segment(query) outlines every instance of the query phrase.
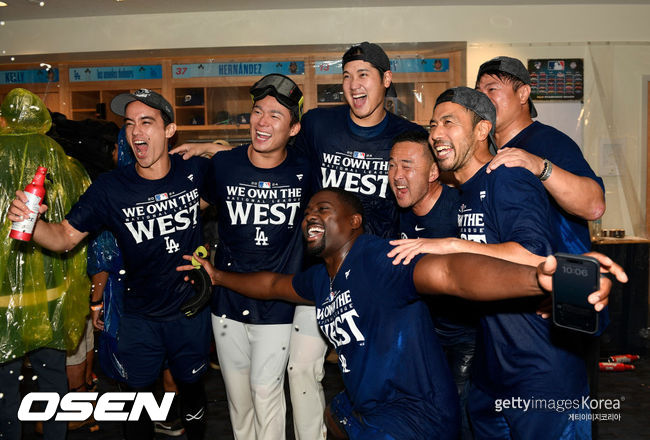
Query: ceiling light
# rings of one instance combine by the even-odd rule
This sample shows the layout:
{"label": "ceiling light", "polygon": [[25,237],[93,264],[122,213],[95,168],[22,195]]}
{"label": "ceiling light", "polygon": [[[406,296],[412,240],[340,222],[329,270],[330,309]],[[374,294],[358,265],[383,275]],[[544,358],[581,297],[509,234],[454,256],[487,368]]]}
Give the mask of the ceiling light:
{"label": "ceiling light", "polygon": [[0,7],[5,7],[9,5],[6,2],[2,1],[0,1]]}
{"label": "ceiling light", "polygon": [[15,57],[12,56],[10,59],[11,61],[15,61]]}
{"label": "ceiling light", "polygon": [[3,20],[4,21],[0,21],[0,26],[4,26],[5,25],[5,21]]}
{"label": "ceiling light", "polygon": [[45,3],[46,2],[43,1],[39,2],[39,6],[42,7],[46,6],[45,5]]}

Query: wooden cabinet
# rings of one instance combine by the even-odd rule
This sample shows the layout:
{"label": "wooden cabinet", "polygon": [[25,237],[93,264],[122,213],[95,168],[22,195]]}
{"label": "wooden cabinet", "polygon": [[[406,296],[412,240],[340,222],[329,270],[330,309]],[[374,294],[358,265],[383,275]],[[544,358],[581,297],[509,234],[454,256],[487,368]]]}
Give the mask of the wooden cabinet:
{"label": "wooden cabinet", "polygon": [[[348,46],[337,45],[257,47],[219,49],[150,51],[144,59],[139,51],[125,52],[123,56],[112,54],[98,61],[86,60],[72,54],[69,59],[53,64],[57,74],[56,81],[49,84],[27,84],[26,88],[47,96],[48,107],[76,120],[100,117],[122,125],[123,118],[110,112],[110,102],[117,94],[147,88],[157,91],[172,103],[178,128],[176,142],[226,140],[236,145],[249,141],[251,99],[248,88],[264,74],[275,72],[289,75],[302,89],[304,96],[304,110],[343,104],[341,58]],[[398,43],[382,45],[391,60],[391,68],[397,96],[387,98],[386,105],[388,110],[422,125],[428,125],[436,97],[446,88],[464,84],[466,43]],[[0,66],[0,70],[35,69],[30,64]],[[0,85],[0,95],[17,85]]]}

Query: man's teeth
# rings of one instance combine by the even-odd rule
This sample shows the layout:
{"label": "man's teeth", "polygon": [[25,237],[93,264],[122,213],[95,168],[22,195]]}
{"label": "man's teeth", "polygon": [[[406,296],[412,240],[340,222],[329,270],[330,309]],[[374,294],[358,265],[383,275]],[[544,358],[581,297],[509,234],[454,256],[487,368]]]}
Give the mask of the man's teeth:
{"label": "man's teeth", "polygon": [[256,131],[256,134],[258,138],[263,138],[265,139],[270,137],[272,135],[269,133],[258,131]]}
{"label": "man's teeth", "polygon": [[311,226],[313,227],[309,227],[307,231],[309,237],[313,237],[319,234],[324,232],[324,230],[322,227],[318,226]]}
{"label": "man's teeth", "polygon": [[354,99],[357,99],[366,97],[366,95],[364,94],[355,94],[357,95],[352,95]]}
{"label": "man's teeth", "polygon": [[399,190],[405,189],[408,187],[404,185],[398,185],[395,187]]}

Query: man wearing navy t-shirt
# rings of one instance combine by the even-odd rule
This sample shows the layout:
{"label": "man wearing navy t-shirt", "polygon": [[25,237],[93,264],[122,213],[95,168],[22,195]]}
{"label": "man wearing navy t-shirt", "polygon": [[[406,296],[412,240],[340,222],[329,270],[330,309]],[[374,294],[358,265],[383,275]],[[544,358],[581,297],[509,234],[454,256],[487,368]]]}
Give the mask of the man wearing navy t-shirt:
{"label": "man wearing navy t-shirt", "polygon": [[[189,439],[201,439],[204,431],[205,395],[200,378],[206,370],[208,361],[210,317],[207,307],[189,319],[180,312],[180,307],[195,295],[193,288],[174,269],[183,255],[193,251],[202,244],[200,217],[200,192],[208,161],[198,158],[187,161],[168,154],[168,142],[176,130],[172,107],[160,94],[146,89],[116,96],[111,103],[112,112],[125,117],[126,136],[137,162],[132,166],[120,168],[99,176],[71,209],[62,223],[48,223],[38,219],[32,239],[41,246],[60,253],[73,248],[90,233],[106,229],[114,233],[122,253],[126,271],[125,278],[124,312],[118,333],[118,350],[125,369],[127,385],[134,391],[151,391],[166,358],[178,387],[184,425]],[[153,439],[153,425],[143,411],[140,421],[125,423],[126,439]],[[8,215],[11,219],[28,214],[23,193],[19,190]],[[43,205],[41,213],[48,209]]]}
{"label": "man wearing navy t-shirt", "polygon": [[[420,126],[385,110],[386,96],[395,96],[390,61],[383,49],[377,44],[365,42],[348,48],[342,58],[342,88],[346,105],[324,108],[318,108],[308,111],[302,121],[302,128],[296,139],[295,146],[311,158],[316,182],[316,188],[338,187],[357,194],[364,207],[367,232],[385,238],[395,237],[397,232],[397,212],[394,198],[388,183],[388,162],[393,138],[406,131],[419,130],[424,131]],[[297,440],[309,440],[323,437],[324,433],[322,416],[324,405],[324,396],[320,382],[324,375],[323,362],[326,350],[326,343],[319,334],[312,308],[298,305],[294,324],[305,331],[293,334],[288,372],[294,412],[294,423]]]}
{"label": "man wearing navy t-shirt", "polygon": [[[548,198],[545,190],[538,178],[522,167],[498,167],[488,174],[486,170],[491,157],[487,146],[492,139],[496,110],[486,95],[473,89],[459,87],[443,92],[437,99],[431,122],[430,141],[441,170],[452,172],[461,193],[458,221],[461,239],[414,240],[402,244],[391,252],[391,257],[399,252],[396,263],[403,259],[407,262],[419,252],[475,252],[525,264],[536,265],[559,247],[557,235],[553,229]],[[588,422],[570,419],[566,413],[581,414],[589,408],[575,408],[566,412],[550,410],[511,408],[500,410],[495,405],[498,400],[514,398],[529,399],[537,398],[555,402],[561,399],[581,399],[588,394],[587,378],[584,364],[580,357],[552,337],[551,323],[536,314],[539,299],[510,301],[482,308],[481,328],[478,334],[474,371],[468,405],[476,438],[523,438],[572,439],[590,435]]]}
{"label": "man wearing navy t-shirt", "polygon": [[[266,270],[284,273],[294,273],[300,270],[303,257],[303,243],[299,224],[311,187],[311,169],[307,158],[286,147],[291,137],[299,133],[303,96],[299,88],[288,76],[269,73],[249,89],[253,100],[250,121],[251,144],[214,154],[211,161],[211,177],[206,180],[206,200],[217,207],[220,242],[215,255],[215,265],[220,269],[243,273]],[[212,305],[212,318],[214,337],[226,388],[234,439],[285,439],[286,411],[284,391],[284,376],[287,365],[295,305],[282,301],[268,301],[249,298],[225,287],[216,287]]]}
{"label": "man wearing navy t-shirt", "polygon": [[[235,289],[248,296],[264,299],[280,299],[301,304],[315,304],[317,320],[322,331],[336,348],[345,390],[334,398],[327,411],[328,428],[337,438],[364,439],[456,439],[458,426],[457,394],[441,349],[433,332],[429,312],[417,293],[455,295],[474,300],[496,300],[524,296],[535,297],[550,289],[554,260],[550,258],[536,270],[530,267],[474,254],[426,255],[411,265],[393,265],[386,255],[390,247],[388,241],[363,233],[363,209],[356,196],[337,188],[320,190],[309,201],[301,224],[309,253],[323,259],[323,263],[295,275],[261,272],[253,274],[240,274],[216,270],[208,261],[197,257],[210,276],[213,283]],[[602,309],[611,285],[610,280],[603,280],[602,289],[589,297],[597,310]],[[611,260],[601,257],[601,261],[622,279],[626,276]],[[180,266],[176,270],[185,271],[193,266]]]}
{"label": "man wearing navy t-shirt", "polygon": [[476,88],[487,95],[496,107],[495,141],[498,152],[487,169],[488,173],[501,166],[526,168],[541,180],[551,200],[552,220],[557,226],[561,238],[559,251],[578,253],[587,252],[592,246],[586,220],[598,220],[605,212],[604,186],[601,178],[597,177],[583,156],[577,144],[567,136],[556,129],[533,120],[537,112],[530,97],[531,83],[529,72],[518,59],[501,56],[481,64],[477,75]]}
{"label": "man wearing navy t-shirt", "polygon": [[[459,200],[458,190],[440,183],[439,178],[440,174],[428,141],[428,133],[418,130],[403,133],[394,139],[389,162],[389,183],[399,206],[399,229],[401,239],[458,237],[458,228],[457,215]],[[461,419],[461,439],[471,439],[472,437],[466,410],[470,371],[475,349],[476,329],[478,322],[478,315],[472,312],[476,305],[462,299],[448,296],[425,297],[424,300],[430,310],[435,327],[435,331],[446,355],[459,394]]]}

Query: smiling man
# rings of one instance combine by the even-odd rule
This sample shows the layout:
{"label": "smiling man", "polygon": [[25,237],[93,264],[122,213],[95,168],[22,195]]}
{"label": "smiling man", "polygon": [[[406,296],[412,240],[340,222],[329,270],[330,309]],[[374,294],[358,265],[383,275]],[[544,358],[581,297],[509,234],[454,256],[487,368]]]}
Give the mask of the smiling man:
{"label": "smiling man", "polygon": [[[399,231],[401,239],[435,238],[458,237],[459,231],[457,217],[459,198],[458,190],[440,183],[439,179],[440,173],[425,132],[419,130],[404,133],[394,139],[389,162],[389,182],[401,209],[399,213]],[[448,296],[425,297],[425,302],[429,308],[435,327],[435,332],[445,353],[459,395],[461,416],[461,439],[472,439],[466,408],[467,397],[469,390],[469,377],[475,348],[476,330],[478,319],[475,309],[475,305],[462,299]]]}
{"label": "smiling man", "polygon": [[[201,188],[208,161],[198,158],[186,161],[168,154],[168,143],[176,129],[172,107],[160,94],[147,89],[141,89],[134,92],[116,96],[111,103],[112,112],[125,117],[126,136],[136,158],[135,165],[117,169],[99,176],[71,209],[62,223],[48,223],[39,219],[34,230],[33,240],[42,247],[57,252],[64,252],[73,248],[89,234],[106,229],[113,233],[122,252],[126,271],[126,294],[124,298],[124,313],[120,322],[118,350],[126,371],[128,387],[136,391],[151,391],[165,359],[178,386],[182,412],[188,439],[202,439],[204,430],[205,398],[201,377],[206,370],[208,360],[210,315],[207,308],[189,320],[179,311],[180,306],[195,294],[192,287],[174,270],[182,256],[202,245],[199,209]],[[153,424],[143,414],[142,420],[126,423],[125,434],[127,439],[153,439]],[[28,214],[23,191],[18,191],[7,217],[13,221]],[[47,206],[41,206],[41,213],[45,212]]]}
{"label": "smiling man", "polygon": [[[366,232],[385,238],[395,237],[397,231],[397,211],[395,202],[388,183],[388,162],[393,138],[403,132],[417,130],[424,131],[420,126],[386,111],[386,95],[395,96],[390,60],[382,48],[376,44],[364,42],[347,49],[342,58],[342,88],[346,105],[313,109],[306,113],[302,121],[302,127],[294,145],[312,160],[317,189],[328,187],[339,187],[356,194],[360,199],[365,211]],[[323,363],[327,345],[318,332],[312,308],[300,306],[296,308],[295,324],[305,331],[293,334],[289,367],[289,378],[294,409],[294,422],[297,440],[310,440],[324,436],[322,415],[324,406],[324,396],[320,382],[324,375]]]}
{"label": "smiling man", "polygon": [[[300,271],[303,254],[302,239],[299,225],[301,213],[310,194],[311,180],[309,160],[286,146],[300,129],[303,96],[299,88],[289,77],[278,74],[268,74],[249,88],[253,101],[250,120],[251,144],[216,153],[211,160],[211,176],[206,179],[206,200],[217,207],[220,242],[215,254],[215,265],[220,269],[245,273],[266,270],[284,273]],[[248,298],[226,287],[217,287],[213,297],[212,318],[214,337],[228,397],[229,411],[235,439],[285,439],[286,411],[284,391],[284,374],[287,364],[295,305],[282,301],[267,301]]]}
{"label": "smiling man", "polygon": [[[458,430],[457,397],[442,351],[432,331],[429,312],[417,293],[455,295],[474,300],[495,300],[523,296],[538,296],[551,287],[551,275],[555,267],[552,257],[537,269],[475,254],[428,255],[409,265],[394,265],[385,256],[390,247],[387,241],[364,233],[362,207],[355,195],[336,188],[320,190],[309,201],[302,224],[302,230],[310,253],[323,259],[324,263],[294,275],[265,272],[241,274],[217,270],[206,260],[197,257],[215,284],[235,289],[245,295],[262,299],[280,299],[301,304],[315,304],[318,323],[322,331],[336,348],[345,390],[334,398],[327,411],[330,432],[342,438],[361,439],[456,439]],[[612,282],[603,279],[601,291],[591,295],[590,300],[599,310],[603,307]],[[619,277],[624,277],[622,270],[605,257],[601,261]],[[192,269],[192,265],[178,267],[179,272]]]}

